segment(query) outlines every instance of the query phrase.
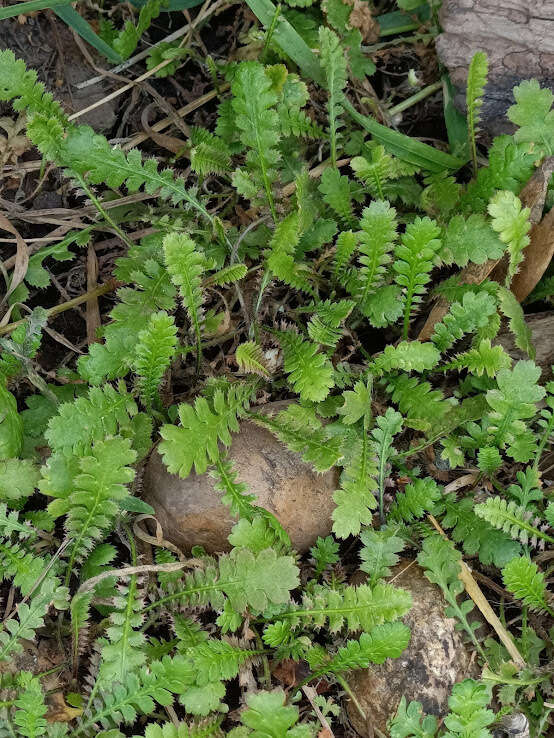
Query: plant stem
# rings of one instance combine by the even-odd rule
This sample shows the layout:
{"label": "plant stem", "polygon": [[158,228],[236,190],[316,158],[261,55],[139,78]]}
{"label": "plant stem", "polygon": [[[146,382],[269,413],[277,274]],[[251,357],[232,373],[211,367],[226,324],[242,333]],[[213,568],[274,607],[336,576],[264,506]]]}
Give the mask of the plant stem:
{"label": "plant stem", "polygon": [[354,705],[359,714],[366,723],[367,721],[367,717],[360,703],[350,687],[348,683],[345,678],[341,675],[335,674],[336,679],[348,696]]}
{"label": "plant stem", "polygon": [[128,247],[131,248],[135,245],[119,227],[103,207],[102,204],[94,194],[82,176],[74,171],[74,175],[98,211],[106,221],[116,232]]}
{"label": "plant stem", "polygon": [[[105,283],[86,293],[47,310],[47,317],[49,318],[71,309],[87,301],[103,295],[110,292],[114,291],[120,284],[117,280],[112,278]],[[27,322],[27,318],[23,318],[0,328],[0,336],[11,333],[13,330]]]}
{"label": "plant stem", "polygon": [[442,82],[440,81],[425,87],[395,106],[391,108],[387,111],[389,116],[392,118],[396,115],[404,111],[432,94],[442,88]]}
{"label": "plant stem", "polygon": [[281,12],[281,3],[278,3],[275,10],[271,23],[266,33],[263,51],[262,52],[262,60],[265,60],[274,31]]}

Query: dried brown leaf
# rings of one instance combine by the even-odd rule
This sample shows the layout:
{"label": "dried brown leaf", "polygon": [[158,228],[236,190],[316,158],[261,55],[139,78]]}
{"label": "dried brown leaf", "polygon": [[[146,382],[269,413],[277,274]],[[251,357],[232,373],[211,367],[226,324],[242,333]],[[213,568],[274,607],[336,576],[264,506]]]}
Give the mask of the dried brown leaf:
{"label": "dried brown leaf", "polygon": [[364,43],[375,43],[379,37],[379,25],[372,15],[370,4],[365,0],[354,0],[353,5],[353,9],[349,18],[349,25],[360,30]]}
{"label": "dried brown leaf", "polygon": [[524,252],[524,260],[512,282],[511,289],[520,303],[531,293],[547,269],[554,255],[554,209],[549,211],[539,223],[533,227],[530,233],[530,242]]}
{"label": "dried brown leaf", "polygon": [[27,271],[29,260],[29,253],[27,244],[18,231],[4,215],[0,214],[0,228],[12,234],[16,239],[16,258],[13,272],[9,287],[0,304],[4,304],[11,293],[16,289],[18,285],[22,283]]}

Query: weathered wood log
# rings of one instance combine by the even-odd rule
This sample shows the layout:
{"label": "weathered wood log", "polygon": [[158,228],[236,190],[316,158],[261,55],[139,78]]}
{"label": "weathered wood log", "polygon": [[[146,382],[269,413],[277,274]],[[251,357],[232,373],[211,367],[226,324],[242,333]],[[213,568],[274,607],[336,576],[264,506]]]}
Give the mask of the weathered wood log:
{"label": "weathered wood log", "polygon": [[[543,379],[551,378],[554,361],[554,313],[550,311],[526,315],[525,321],[531,332],[533,344],[536,350],[535,363],[541,368]],[[503,330],[494,342],[501,345],[514,361],[525,360],[529,358],[525,353],[516,347],[514,335],[509,330]]]}
{"label": "weathered wood log", "polygon": [[452,81],[456,89],[455,104],[463,110],[465,106],[465,86],[469,61],[475,52],[479,50],[486,52],[489,58],[489,81],[486,88],[482,110],[482,129],[492,135],[512,131],[511,126],[505,117],[506,110],[513,102],[512,88],[524,79],[535,78],[545,85],[554,89],[554,0],[443,0],[440,19],[443,32],[437,39],[436,46],[439,57],[444,65],[449,69]]}

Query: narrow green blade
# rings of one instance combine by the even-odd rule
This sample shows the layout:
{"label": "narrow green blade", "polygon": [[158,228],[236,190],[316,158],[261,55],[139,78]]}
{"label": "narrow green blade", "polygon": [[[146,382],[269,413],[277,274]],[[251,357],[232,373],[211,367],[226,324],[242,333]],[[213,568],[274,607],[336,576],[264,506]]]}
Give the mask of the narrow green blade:
{"label": "narrow green blade", "polygon": [[[169,0],[169,3],[160,10],[163,12],[171,12],[186,9],[200,5],[204,0]],[[145,5],[147,0],[131,0],[132,5],[135,7],[140,8]]]}
{"label": "narrow green blade", "polygon": [[[273,34],[273,38],[287,55],[300,67],[306,76],[316,81],[319,85],[324,86],[324,77],[318,59],[294,28],[282,15],[278,20]],[[275,5],[269,0],[245,0],[251,9],[264,26],[270,26],[276,11]]]}
{"label": "narrow green blade", "polygon": [[465,161],[443,152],[413,138],[389,128],[379,123],[373,118],[363,115],[356,111],[349,101],[345,101],[344,108],[359,125],[366,130],[392,154],[405,161],[431,172],[440,172],[446,170],[455,170],[461,168]]}
{"label": "narrow green blade", "polygon": [[54,8],[55,13],[69,26],[86,41],[113,63],[118,63],[122,61],[121,57],[104,41],[97,35],[88,23],[70,4],[65,7]]}
{"label": "narrow green blade", "polygon": [[44,9],[52,9],[61,5],[68,5],[72,0],[28,0],[30,1],[17,3],[9,6],[0,8],[0,20],[4,20],[11,17]]}
{"label": "narrow green blade", "polygon": [[469,159],[468,138],[468,133],[466,116],[461,113],[454,105],[454,89],[448,74],[442,76],[443,87],[444,115],[451,154]]}

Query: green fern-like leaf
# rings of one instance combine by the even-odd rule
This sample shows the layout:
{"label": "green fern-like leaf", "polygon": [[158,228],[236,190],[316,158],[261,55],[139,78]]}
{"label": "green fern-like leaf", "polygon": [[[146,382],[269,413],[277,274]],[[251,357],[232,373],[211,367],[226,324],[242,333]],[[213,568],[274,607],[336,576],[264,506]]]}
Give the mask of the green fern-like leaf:
{"label": "green fern-like leaf", "polygon": [[205,285],[216,285],[220,286],[233,284],[243,278],[246,274],[248,270],[246,264],[237,263],[225,267],[211,275],[205,280]]}
{"label": "green fern-like leaf", "polygon": [[407,372],[412,371],[422,372],[433,368],[437,363],[439,359],[439,353],[436,347],[430,342],[421,343],[417,341],[402,341],[395,346],[390,344],[386,346],[382,354],[377,355],[370,366],[370,370],[377,376],[393,371],[400,370]]}
{"label": "green fern-like leaf", "polygon": [[233,679],[238,673],[241,666],[255,658],[260,654],[259,650],[240,647],[224,640],[214,639],[207,639],[184,652],[190,658],[197,672],[197,684],[201,686],[210,682]]}
{"label": "green fern-like leaf", "polygon": [[429,478],[418,478],[414,482],[407,485],[404,492],[396,495],[395,501],[390,513],[392,520],[400,520],[409,523],[427,513],[433,513],[437,502],[441,499],[442,495],[441,490],[434,480]]}
{"label": "green fern-like leaf", "polygon": [[252,340],[239,345],[236,350],[235,354],[235,358],[240,369],[246,372],[257,374],[264,377],[270,376],[261,346]]}
{"label": "green fern-like leaf", "polygon": [[190,160],[192,170],[198,174],[204,176],[211,174],[222,174],[230,171],[231,167],[231,159],[229,149],[225,141],[214,134],[205,129],[197,127],[191,127],[191,143]]}
{"label": "green fern-like leaf", "polygon": [[486,446],[479,449],[478,456],[478,464],[480,471],[489,476],[492,476],[502,465],[502,458],[497,448]]}
{"label": "green fern-like leaf", "polygon": [[110,383],[100,387],[92,387],[87,394],[71,402],[62,403],[58,408],[58,413],[49,421],[45,436],[52,450],[57,451],[67,451],[86,448],[93,442],[104,439],[107,435],[126,434],[132,433],[133,421],[137,413],[137,405],[121,382],[116,390]]}
{"label": "green fern-like leaf", "polygon": [[341,337],[342,333],[340,326],[347,318],[351,312],[354,306],[354,302],[350,300],[341,300],[333,303],[330,299],[316,303],[315,308],[315,312],[307,326],[308,334],[314,343],[318,343],[322,345],[334,348]]}
{"label": "green fern-like leaf", "polygon": [[228,387],[226,391],[217,388],[211,401],[203,397],[197,398],[194,405],[184,404],[179,405],[180,426],[166,424],[159,429],[163,440],[158,448],[170,472],[184,478],[188,476],[193,466],[198,474],[205,472],[209,461],[214,462],[219,456],[218,442],[229,447],[231,440],[231,432],[238,432],[238,419],[244,415],[248,407],[252,393],[252,385],[235,384]]}
{"label": "green fern-like leaf", "polygon": [[146,328],[139,334],[136,349],[135,369],[137,374],[137,383],[142,401],[147,407],[151,407],[158,396],[158,388],[163,377],[170,364],[175,352],[177,340],[176,335],[177,330],[173,318],[164,312],[159,312],[152,315]]}
{"label": "green fern-like leaf", "polygon": [[342,422],[346,425],[352,425],[363,417],[368,422],[371,418],[372,413],[371,402],[372,383],[370,377],[366,382],[359,380],[354,386],[352,391],[348,390],[343,392],[344,404],[338,409],[338,413],[342,416]]}
{"label": "green fern-like leaf", "polygon": [[326,398],[334,384],[334,374],[331,362],[323,353],[318,352],[318,346],[310,341],[303,340],[301,336],[295,333],[288,331],[279,333],[279,338],[284,351],[284,370],[289,376],[289,381],[301,399],[319,402]]}
{"label": "green fern-like leaf", "polygon": [[486,394],[486,400],[492,410],[488,415],[490,422],[488,430],[494,444],[501,448],[507,448],[507,452],[516,460],[526,462],[533,456],[535,449],[535,438],[533,432],[524,421],[534,416],[537,410],[536,405],[545,395],[545,389],[537,384],[541,371],[532,361],[518,361],[512,369],[501,369],[497,375],[498,389],[491,389]]}
{"label": "green fern-like leaf", "polygon": [[100,723],[105,729],[118,727],[121,723],[131,724],[136,720],[138,715],[150,715],[158,704],[165,707],[173,702],[173,693],[180,693],[186,690],[187,684],[192,678],[191,669],[187,669],[183,658],[176,657],[173,661],[167,658],[157,662],[151,662],[148,670],[144,668],[136,672],[126,674],[123,683],[115,683],[97,695],[85,711],[72,732],[72,736],[89,735]]}
{"label": "green fern-like leaf", "polygon": [[18,605],[16,615],[4,621],[0,627],[0,662],[9,659],[12,655],[23,651],[22,639],[33,640],[35,636],[35,631],[44,626],[44,618],[49,607],[53,601],[60,610],[64,606],[67,595],[67,589],[59,586],[59,581],[52,577],[46,577],[35,591],[29,602],[22,602]]}
{"label": "green fern-like leaf", "polygon": [[295,252],[300,236],[298,212],[293,211],[280,222],[276,227],[266,255],[269,274],[298,289],[311,294],[313,290],[308,278],[309,272],[307,265],[301,262],[295,257]]}
{"label": "green fern-like leaf", "polygon": [[33,676],[28,672],[22,672],[20,676],[21,688],[18,698],[15,702],[17,709],[14,715],[14,722],[18,730],[18,735],[28,738],[37,738],[47,733],[48,724],[45,718],[47,710],[44,699],[44,696],[39,679]]}
{"label": "green fern-like leaf", "polygon": [[475,635],[475,630],[479,624],[469,622],[468,615],[473,608],[473,602],[468,599],[459,602],[458,597],[463,590],[463,585],[459,579],[461,555],[453,546],[451,542],[440,535],[433,533],[423,541],[423,549],[418,556],[418,561],[425,570],[425,575],[427,579],[440,587],[447,603],[446,615],[457,618],[479,652],[484,657],[483,650]]}
{"label": "green fern-like leaf", "polygon": [[[238,729],[238,733],[232,738],[238,738],[250,736],[254,738],[265,736],[277,736],[284,738],[312,738],[313,734],[308,727],[306,731],[298,724],[299,712],[296,706],[285,704],[286,696],[282,689],[269,692],[250,693],[246,698],[247,709],[243,710],[240,717],[243,727]],[[232,730],[230,736],[234,735]]]}
{"label": "green fern-like leaf", "polygon": [[338,130],[341,126],[340,116],[343,112],[344,90],[347,81],[346,66],[346,59],[338,37],[331,29],[321,26],[319,32],[320,61],[325,75],[325,85],[329,95],[328,104],[330,150],[332,166],[336,167],[337,157],[337,146]]}
{"label": "green fern-like leaf", "polygon": [[443,244],[438,254],[442,261],[447,264],[455,264],[460,267],[464,267],[470,262],[481,264],[490,259],[500,259],[506,248],[482,214],[474,213],[465,218],[461,215],[457,215],[451,218],[444,233]]}
{"label": "green fern-like leaf", "polygon": [[136,192],[143,186],[148,193],[157,193],[159,197],[170,201],[175,205],[186,203],[203,216],[209,223],[214,224],[214,219],[193,193],[186,188],[182,179],[175,176],[171,170],[159,170],[157,163],[154,159],[143,160],[138,150],[134,149],[127,154],[118,148],[112,148],[104,136],[95,133],[89,126],[70,127],[64,139],[62,129],[52,131],[52,120],[37,115],[30,122],[28,126],[29,137],[47,157],[83,177],[91,184],[105,184],[115,190],[125,184],[130,193]]}
{"label": "green fern-like leaf", "polygon": [[79,459],[79,474],[73,479],[73,489],[69,496],[56,499],[48,508],[54,516],[67,513],[65,525],[68,537],[71,542],[68,570],[71,571],[75,561],[82,561],[84,557],[92,548],[95,542],[101,540],[106,532],[110,530],[119,511],[118,502],[128,496],[126,485],[130,483],[134,476],[134,471],[128,466],[136,460],[136,452],[132,451],[130,440],[118,437],[94,442],[90,452]]}
{"label": "green fern-like leaf", "polygon": [[514,88],[513,92],[516,103],[508,109],[507,116],[518,128],[514,135],[516,141],[531,145],[538,149],[537,153],[540,157],[545,154],[551,156],[554,152],[554,115],[551,109],[554,96],[548,88],[541,88],[537,80],[526,80]]}
{"label": "green fern-like leaf", "polygon": [[391,738],[435,738],[438,726],[436,717],[429,715],[424,715],[421,702],[413,701],[407,704],[406,697],[403,696],[398,706],[395,716],[389,720],[388,726]]}
{"label": "green fern-like leaf", "polygon": [[473,293],[468,291],[460,302],[456,302],[452,304],[442,321],[436,324],[431,339],[441,353],[452,347],[454,343],[468,333],[473,333],[487,324],[491,316],[496,313],[496,300],[486,292]]}
{"label": "green fern-like leaf", "polygon": [[94,591],[77,592],[71,600],[70,606],[71,622],[72,646],[72,656],[74,669],[78,668],[78,662],[80,654],[84,652],[87,644],[87,635],[90,616],[90,606],[94,595]]}
{"label": "green fern-like leaf", "polygon": [[78,366],[81,377],[96,386],[104,381],[126,376],[132,366],[139,333],[144,329],[145,322],[156,312],[163,309],[170,312],[174,307],[176,290],[170,280],[168,272],[162,264],[163,258],[161,233],[146,238],[138,245],[129,250],[126,256],[117,260],[115,274],[120,281],[135,285],[120,288],[117,293],[118,301],[110,313],[111,322],[102,329],[104,342],[91,344],[88,353],[78,359]]}
{"label": "green fern-like leaf", "polygon": [[540,527],[543,523],[541,519],[534,517],[532,512],[524,509],[513,500],[509,501],[499,496],[493,496],[484,502],[475,506],[475,513],[494,527],[510,535],[514,540],[518,540],[525,544],[536,546],[539,540],[544,540],[551,544],[554,543],[554,538],[545,533]]}
{"label": "green fern-like leaf", "polygon": [[333,269],[333,277],[349,288],[350,283],[354,276],[349,268],[350,261],[356,250],[358,242],[358,235],[350,231],[342,231],[338,236],[336,242]]}
{"label": "green fern-like leaf", "polygon": [[509,321],[508,325],[514,337],[514,341],[517,347],[526,353],[531,359],[535,359],[535,348],[532,341],[532,334],[530,328],[526,322],[522,307],[511,290],[501,286],[497,288],[500,309]]}
{"label": "green fern-like leaf", "polygon": [[324,472],[339,462],[342,457],[340,446],[340,440],[329,436],[312,409],[292,404],[275,415],[256,413],[249,416],[256,424],[269,430],[291,450],[302,455],[303,460],[319,472]]}
{"label": "green fern-like leaf", "polygon": [[333,533],[340,538],[345,538],[351,535],[359,535],[362,525],[370,525],[372,521],[372,510],[378,505],[373,492],[377,487],[376,479],[378,472],[374,449],[367,432],[368,420],[366,416],[362,433],[355,433],[347,439],[343,446],[344,452],[343,471],[340,478],[340,488],[332,495],[336,506],[333,512]]}
{"label": "green fern-like leaf", "polygon": [[352,186],[348,177],[339,173],[338,169],[329,167],[323,172],[318,190],[322,193],[324,202],[328,204],[346,224],[351,225],[354,220],[353,216],[352,195]]}
{"label": "green fern-like leaf", "polygon": [[107,638],[102,641],[101,656],[98,679],[104,686],[116,682],[124,683],[127,674],[137,670],[146,660],[145,648],[146,638],[141,629],[144,618],[142,611],[144,601],[140,595],[137,575],[132,575],[127,585],[120,585],[117,593],[113,600],[114,611],[110,615],[110,624],[106,631]]}
{"label": "green fern-like leaf", "polygon": [[454,685],[448,703],[451,712],[445,717],[444,722],[449,731],[449,736],[463,738],[468,735],[477,738],[492,738],[492,733],[487,729],[495,719],[494,713],[487,708],[491,700],[491,691],[489,685],[470,679],[466,679]]}
{"label": "green fern-like leaf", "polygon": [[384,150],[384,146],[372,145],[370,151],[367,156],[357,156],[352,159],[351,166],[358,178],[373,197],[380,200],[394,200],[401,198],[405,204],[414,205],[419,205],[421,188],[412,176],[418,171],[417,167],[395,158]]}
{"label": "green fern-like leaf", "polygon": [[432,388],[430,383],[418,381],[418,377],[411,377],[406,374],[400,374],[396,376],[391,376],[387,383],[386,390],[391,396],[392,401],[397,404],[400,411],[405,417],[405,426],[426,432],[432,431],[436,424],[440,422],[453,406],[451,400],[446,400],[441,392]]}
{"label": "green fern-like leaf", "polygon": [[395,532],[394,528],[382,528],[378,530],[368,529],[362,531],[360,538],[363,544],[360,554],[361,563],[360,570],[369,574],[370,583],[372,584],[379,579],[391,576],[391,567],[395,566],[399,560],[398,554],[405,548],[405,542]]}
{"label": "green fern-like leaf", "polygon": [[550,382],[546,385],[547,395],[545,400],[546,406],[541,410],[540,417],[537,422],[542,431],[538,449],[535,457],[534,468],[538,470],[541,461],[541,457],[551,438],[554,434],[554,383]]}
{"label": "green fern-like leaf", "polygon": [[237,480],[237,473],[231,462],[223,457],[219,457],[214,464],[214,469],[209,473],[215,481],[215,489],[223,493],[222,502],[230,507],[232,514],[248,520],[252,519],[256,513],[257,509],[253,503],[256,499],[254,495],[246,494],[248,488],[246,484]]}
{"label": "green fern-like leaf", "polygon": [[186,234],[174,233],[164,237],[163,246],[166,266],[172,281],[178,288],[191,324],[196,343],[197,359],[197,366],[201,363],[201,326],[203,318],[202,307],[202,278],[205,267],[205,258],[197,249],[193,240]]}
{"label": "green fern-like leaf", "polygon": [[11,501],[11,505],[15,501],[27,498],[34,493],[40,474],[36,465],[29,459],[9,458],[5,460],[0,460],[0,501]]}
{"label": "green fern-like leaf", "polygon": [[[380,321],[384,303],[383,288],[386,281],[387,267],[391,261],[391,253],[397,237],[396,211],[385,201],[377,200],[364,209],[360,223],[361,229],[359,233],[359,259],[361,267],[348,285],[349,289],[358,302],[360,310],[375,326],[385,325]],[[398,288],[396,288],[396,297],[393,301],[392,310],[388,307],[384,316],[388,323],[397,319],[401,313],[401,302]]]}
{"label": "green fern-like leaf", "polygon": [[6,503],[0,503],[0,534],[7,538],[13,533],[17,533],[17,535],[21,540],[36,538],[36,533],[28,522],[19,521],[19,513],[16,511],[8,511]]}
{"label": "green fern-like leaf", "polygon": [[123,59],[127,59],[134,51],[142,36],[149,28],[153,20],[157,18],[166,2],[166,0],[149,0],[141,7],[138,21],[136,26],[132,21],[127,21],[124,27],[112,41],[112,45],[115,50]]}
{"label": "green fern-like leaf", "polygon": [[457,501],[453,495],[446,495],[443,500],[446,513],[441,522],[442,527],[450,530],[453,541],[461,545],[465,554],[469,556],[478,555],[480,562],[486,566],[493,565],[500,568],[520,553],[520,546],[507,535],[489,524],[481,517],[476,514],[472,499],[467,497]]}
{"label": "green fern-like leaf", "polygon": [[473,163],[474,175],[478,170],[477,161],[476,136],[479,130],[478,125],[480,118],[480,110],[485,86],[487,81],[488,69],[488,60],[486,54],[481,51],[477,51],[473,56],[470,62],[468,73],[466,95],[467,117],[468,126],[469,146]]}
{"label": "green fern-like leaf", "polygon": [[0,51],[0,67],[2,71],[0,82],[0,101],[12,101],[13,106],[16,111],[26,111],[28,115],[41,114],[58,120],[65,125],[67,118],[59,103],[53,99],[51,93],[45,91],[44,85],[37,81],[37,73],[33,70],[27,70],[24,61],[16,58],[13,52],[9,49]]}
{"label": "green fern-like leaf", "polygon": [[529,208],[523,208],[520,199],[510,191],[500,191],[491,200],[488,207],[488,211],[492,219],[491,225],[498,234],[501,241],[506,244],[510,258],[506,283],[508,288],[513,277],[517,273],[519,265],[523,260],[523,252],[530,240],[527,234],[530,229],[529,217],[530,213]]}
{"label": "green fern-like leaf", "polygon": [[398,658],[409,643],[410,637],[410,629],[402,623],[394,622],[376,626],[369,632],[361,633],[359,640],[350,640],[343,646],[339,648],[336,654],[321,663],[321,652],[318,648],[313,655],[308,651],[307,661],[315,672],[315,675],[334,674],[353,669],[367,669],[371,663],[381,664],[388,658]]}
{"label": "green fern-like leaf", "polygon": [[212,560],[208,561],[203,569],[197,569],[169,585],[169,591],[146,607],[144,611],[148,612],[159,607],[166,607],[171,601],[190,607],[204,607],[208,605],[215,610],[223,610],[227,598],[233,610],[239,613],[243,612],[248,608],[256,612],[262,612],[271,604],[282,604],[289,601],[290,591],[298,586],[298,569],[292,556],[279,555],[274,549],[266,549],[256,554],[246,548],[235,548],[229,553],[219,557],[217,564]]}
{"label": "green fern-like leaf", "polygon": [[146,726],[144,734],[144,738],[221,738],[223,734],[220,727],[222,717],[214,717],[199,721],[197,724],[188,724],[181,722],[176,724],[170,723],[151,723]]}
{"label": "green fern-like leaf", "polygon": [[278,115],[275,108],[278,98],[273,88],[272,80],[260,63],[252,61],[240,64],[232,84],[234,120],[242,143],[249,149],[245,167],[251,178],[242,170],[237,170],[233,176],[233,182],[239,193],[251,199],[255,198],[258,189],[263,189],[275,223],[277,219],[272,188],[278,177],[277,166],[281,157],[277,148],[280,136]]}
{"label": "green fern-like leaf", "polygon": [[524,556],[512,559],[502,570],[502,576],[505,587],[510,592],[526,606],[537,612],[547,612],[554,617],[554,612],[547,602],[547,593],[544,573],[540,572],[536,564]]}
{"label": "green fern-like leaf", "polygon": [[378,462],[378,467],[377,482],[379,493],[379,510],[382,523],[384,520],[384,494],[385,480],[389,461],[395,450],[393,446],[394,437],[402,430],[403,419],[400,413],[389,407],[384,415],[376,417],[376,425],[373,429],[371,434],[374,444],[374,450],[377,456]]}
{"label": "green fern-like leaf", "polygon": [[19,456],[22,449],[23,439],[23,423],[17,409],[17,402],[14,396],[6,387],[6,380],[0,375],[0,459],[6,459],[15,458]]}
{"label": "green fern-like leaf", "polygon": [[[23,595],[29,595],[47,566],[46,560],[36,554],[24,539],[31,536],[32,529],[22,525],[26,532],[17,531],[19,540],[12,540],[13,531],[7,530],[7,535],[0,537],[0,579],[11,579],[12,586],[18,587]],[[12,513],[15,521],[18,513]]]}
{"label": "green fern-like leaf", "polygon": [[467,214],[474,213],[486,213],[487,207],[492,196],[499,190],[509,190],[515,194],[519,192],[532,173],[537,154],[531,151],[529,145],[525,143],[516,143],[511,136],[498,136],[494,141],[489,151],[489,166],[480,168],[475,179],[468,186],[466,193],[462,196],[461,203],[463,211]]}
{"label": "green fern-like leaf", "polygon": [[476,347],[457,355],[454,361],[448,364],[445,368],[467,369],[472,375],[481,376],[485,374],[490,377],[496,376],[500,370],[509,368],[511,365],[511,359],[500,345],[491,346],[491,339],[482,339]]}
{"label": "green fern-like leaf", "polygon": [[348,586],[341,590],[335,590],[319,586],[314,589],[313,593],[304,593],[301,604],[292,609],[279,614],[280,620],[290,620],[293,625],[300,624],[318,628],[326,625],[331,633],[337,632],[345,626],[350,632],[360,630],[369,631],[376,626],[402,617],[411,608],[411,597],[408,592],[383,582],[377,582],[375,586],[363,585],[356,587]]}
{"label": "green fern-like leaf", "polygon": [[401,238],[401,244],[396,247],[393,268],[396,273],[396,282],[403,290],[404,316],[404,338],[408,337],[410,317],[414,306],[421,302],[424,293],[433,267],[433,259],[441,244],[438,238],[440,231],[435,222],[428,218],[418,218],[414,222],[408,225],[405,232]]}

